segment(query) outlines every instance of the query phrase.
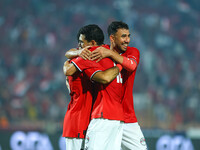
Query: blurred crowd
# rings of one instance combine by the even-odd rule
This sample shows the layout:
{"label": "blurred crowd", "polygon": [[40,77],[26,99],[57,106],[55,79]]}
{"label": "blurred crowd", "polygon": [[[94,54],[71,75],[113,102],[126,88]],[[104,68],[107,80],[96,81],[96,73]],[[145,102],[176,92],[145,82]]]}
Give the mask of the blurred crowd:
{"label": "blurred crowd", "polygon": [[[70,98],[69,93],[65,85],[65,77],[62,71],[63,64],[66,59],[64,55],[67,50],[77,46],[76,34],[79,28],[87,24],[97,24],[104,30],[106,39],[104,43],[109,43],[106,31],[108,24],[114,20],[121,20],[125,22],[129,25],[131,34],[131,41],[130,45],[136,47],[140,50],[141,56],[133,92],[134,98],[137,102],[135,106],[138,119],[142,127],[147,128],[159,128],[177,130],[184,130],[192,126],[200,126],[200,49],[200,3],[196,0],[180,0],[176,1],[172,0],[154,0],[150,1],[140,0],[81,0],[83,1],[75,0],[71,1],[67,0],[4,0],[0,2],[0,108],[0,129],[39,129],[51,132],[61,130],[63,120]],[[145,95],[142,99],[139,95]]]}

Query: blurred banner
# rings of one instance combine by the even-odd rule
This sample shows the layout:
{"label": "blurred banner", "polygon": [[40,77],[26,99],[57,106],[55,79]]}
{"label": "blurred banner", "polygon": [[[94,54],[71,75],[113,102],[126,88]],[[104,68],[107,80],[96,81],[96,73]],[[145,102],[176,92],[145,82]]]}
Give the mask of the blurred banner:
{"label": "blurred banner", "polygon": [[[65,145],[65,138],[61,137],[61,133],[53,134],[48,134],[38,131],[0,131],[0,150],[66,150]],[[200,138],[191,138],[187,137],[185,133],[176,133],[167,131],[157,130],[145,130],[144,132],[149,150],[198,150],[200,146]]]}

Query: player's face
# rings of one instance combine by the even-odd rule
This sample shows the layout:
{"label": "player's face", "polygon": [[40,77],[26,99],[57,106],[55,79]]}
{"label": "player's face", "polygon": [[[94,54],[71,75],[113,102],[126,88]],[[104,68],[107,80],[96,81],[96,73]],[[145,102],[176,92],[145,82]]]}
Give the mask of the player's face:
{"label": "player's face", "polygon": [[114,48],[120,51],[120,52],[124,52],[126,51],[130,41],[130,35],[129,30],[125,29],[118,29],[114,36],[113,40],[114,44]]}
{"label": "player's face", "polygon": [[90,46],[91,44],[91,42],[89,42],[86,40],[85,39],[85,35],[81,34],[80,34],[79,38],[78,45],[79,48],[83,48],[87,46]]}

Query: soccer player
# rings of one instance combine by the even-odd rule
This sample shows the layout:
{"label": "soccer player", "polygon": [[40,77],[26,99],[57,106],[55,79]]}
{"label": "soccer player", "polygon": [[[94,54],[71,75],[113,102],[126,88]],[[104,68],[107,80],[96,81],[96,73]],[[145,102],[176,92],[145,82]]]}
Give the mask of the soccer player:
{"label": "soccer player", "polygon": [[[88,127],[86,137],[85,145],[85,149],[91,150],[96,149],[94,150],[105,149],[111,149],[120,150],[121,144],[123,119],[124,119],[122,103],[122,86],[121,73],[113,81],[108,84],[103,84],[95,83],[95,91],[97,92],[97,96],[94,103],[91,115],[91,121]],[[79,70],[88,76],[91,80],[99,82],[101,79],[100,77],[102,72],[107,69],[116,66],[115,62],[108,58],[103,59],[97,63],[94,61],[89,60],[85,60],[79,57],[71,61],[71,65],[66,66],[66,72],[65,70],[66,75],[71,75],[75,73]],[[89,50],[92,51],[98,47],[93,47]],[[102,68],[98,66],[101,64]],[[86,84],[82,86],[87,86]],[[120,71],[120,66],[119,69]],[[111,74],[114,72],[110,73]]]}
{"label": "soccer player", "polygon": [[99,61],[103,58],[109,57],[111,58],[118,63],[121,64],[124,69],[121,71],[123,82],[123,101],[122,99],[124,114],[123,135],[122,139],[121,148],[124,150],[146,150],[147,148],[146,144],[145,139],[138,123],[137,120],[134,109],[133,96],[132,94],[135,76],[137,68],[137,67],[139,63],[140,54],[138,49],[134,47],[129,47],[130,37],[129,28],[127,24],[123,22],[119,21],[114,21],[109,25],[108,29],[108,33],[110,40],[111,44],[110,46],[111,48],[116,50],[117,51],[112,51],[104,47],[100,47],[93,51],[91,55],[91,60],[95,60]]}
{"label": "soccer player", "polygon": [[[79,150],[84,148],[84,140],[86,132],[90,119],[91,110],[92,106],[92,97],[94,97],[92,90],[92,83],[84,73],[77,71],[77,72],[72,75],[73,76],[68,76],[69,84],[71,99],[70,103],[69,103],[67,111],[65,115],[63,127],[63,137],[66,137],[66,149],[69,150]],[[87,51],[89,45],[91,46],[95,46],[103,44],[104,38],[104,36],[102,30],[96,25],[88,25],[81,28],[78,33],[79,47],[85,50],[81,50],[83,51]],[[98,72],[93,76],[94,80],[95,80],[101,83],[107,83],[111,81],[118,75],[119,71],[119,67],[114,67],[107,70]],[[65,75],[70,75],[71,70],[70,70],[68,66],[74,65],[73,64],[66,61],[63,68]],[[97,65],[98,69],[102,67]],[[73,51],[75,50],[70,50]]]}

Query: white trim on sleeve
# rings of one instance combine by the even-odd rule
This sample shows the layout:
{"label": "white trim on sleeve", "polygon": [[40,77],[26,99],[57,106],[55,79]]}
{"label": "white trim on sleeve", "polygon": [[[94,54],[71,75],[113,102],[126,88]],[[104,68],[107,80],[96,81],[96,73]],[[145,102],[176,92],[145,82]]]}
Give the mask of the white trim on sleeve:
{"label": "white trim on sleeve", "polygon": [[77,66],[79,65],[76,65],[76,63],[72,61],[70,62],[73,63],[76,68],[81,72],[83,71]]}
{"label": "white trim on sleeve", "polygon": [[95,71],[91,76],[90,79],[93,83],[92,77],[98,72],[102,71],[103,70],[99,70]]}

